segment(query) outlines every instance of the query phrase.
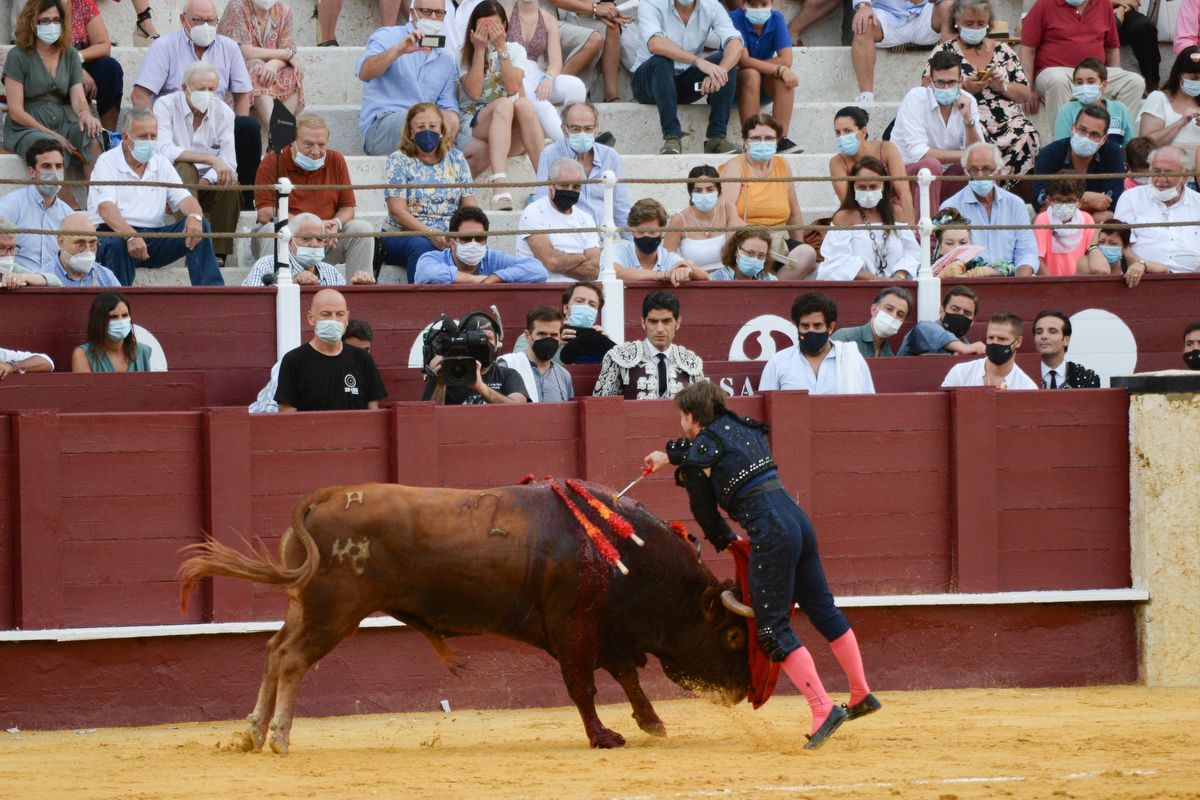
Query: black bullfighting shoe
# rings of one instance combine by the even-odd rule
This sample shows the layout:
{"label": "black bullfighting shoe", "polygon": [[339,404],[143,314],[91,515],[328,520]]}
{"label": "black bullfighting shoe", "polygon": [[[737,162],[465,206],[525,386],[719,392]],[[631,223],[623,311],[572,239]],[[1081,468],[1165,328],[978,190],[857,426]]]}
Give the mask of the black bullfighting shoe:
{"label": "black bullfighting shoe", "polygon": [[844,706],[847,710],[847,720],[854,720],[873,713],[881,709],[882,704],[872,693],[868,693],[862,700],[851,706]]}
{"label": "black bullfighting shoe", "polygon": [[847,712],[844,707],[834,706],[830,714],[816,732],[810,735],[806,735],[808,741],[803,747],[807,750],[814,750],[822,746],[825,742],[847,719]]}

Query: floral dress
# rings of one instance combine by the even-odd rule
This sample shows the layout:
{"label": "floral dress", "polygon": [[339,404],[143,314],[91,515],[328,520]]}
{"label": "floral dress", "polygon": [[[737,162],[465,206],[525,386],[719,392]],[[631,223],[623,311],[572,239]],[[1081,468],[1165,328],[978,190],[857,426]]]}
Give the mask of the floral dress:
{"label": "floral dress", "polygon": [[[296,46],[293,35],[293,12],[289,6],[282,2],[276,3],[268,12],[260,25],[250,0],[229,0],[218,26],[218,33],[233,39],[236,43],[266,49],[288,49]],[[252,96],[256,97],[267,94],[282,101],[298,94],[297,115],[304,109],[303,74],[289,64],[279,70],[273,82],[268,82],[262,77],[261,68],[265,63],[262,59],[246,59],[245,63],[254,87]]]}
{"label": "floral dress", "polygon": [[[411,188],[394,184],[444,183],[449,184],[472,182],[470,170],[464,157],[459,149],[451,148],[442,160],[434,164],[427,164],[400,151],[393,152],[388,158],[385,169],[386,182],[395,185],[385,191],[385,198],[400,197],[406,202],[409,212],[434,230],[447,231],[450,218],[459,207],[464,196],[473,196],[473,190],[448,187],[442,188]],[[402,226],[389,216],[384,223],[384,230],[403,230]]]}
{"label": "floral dress", "polygon": [[[503,75],[500,68],[498,55],[489,46],[489,51],[485,60],[485,68],[481,91],[479,98],[475,99],[470,98],[460,84],[460,105],[463,112],[471,118],[470,125],[474,127],[477,116],[489,103],[509,95],[503,80]],[[463,70],[461,74],[465,75],[469,70]]]}

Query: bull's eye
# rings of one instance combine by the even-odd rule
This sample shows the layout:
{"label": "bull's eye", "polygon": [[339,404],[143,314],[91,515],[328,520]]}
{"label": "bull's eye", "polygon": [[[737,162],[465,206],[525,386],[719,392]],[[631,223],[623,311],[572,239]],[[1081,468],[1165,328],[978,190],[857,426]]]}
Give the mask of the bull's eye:
{"label": "bull's eye", "polygon": [[741,649],[745,643],[745,631],[737,627],[727,630],[725,639],[727,649],[734,651]]}

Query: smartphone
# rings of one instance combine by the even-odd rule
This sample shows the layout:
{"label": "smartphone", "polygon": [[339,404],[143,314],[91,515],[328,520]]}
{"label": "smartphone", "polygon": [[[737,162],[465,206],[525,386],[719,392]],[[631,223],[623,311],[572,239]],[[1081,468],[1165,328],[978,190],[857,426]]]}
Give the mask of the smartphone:
{"label": "smartphone", "polygon": [[694,84],[694,92],[699,93],[703,92],[702,91],[702,83],[698,82]]}
{"label": "smartphone", "polygon": [[988,80],[993,72],[992,68],[978,72],[976,76],[979,80]]}
{"label": "smartphone", "polygon": [[426,48],[445,48],[446,37],[443,35],[422,35],[419,41],[419,46]]}

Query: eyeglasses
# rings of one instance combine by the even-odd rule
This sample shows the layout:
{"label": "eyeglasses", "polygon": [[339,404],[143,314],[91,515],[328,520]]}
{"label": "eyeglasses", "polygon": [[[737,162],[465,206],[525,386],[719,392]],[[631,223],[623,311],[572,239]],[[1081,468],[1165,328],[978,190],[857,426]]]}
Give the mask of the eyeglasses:
{"label": "eyeglasses", "polygon": [[965,170],[968,177],[974,178],[978,178],[996,174],[997,171],[995,167],[978,167]]}
{"label": "eyeglasses", "polygon": [[60,16],[45,16],[37,18],[35,24],[40,25],[45,25],[59,23],[63,20]]}
{"label": "eyeglasses", "polygon": [[595,133],[597,127],[593,124],[584,126],[574,125],[567,125],[566,129],[569,134],[591,133]]}
{"label": "eyeglasses", "polygon": [[471,237],[466,236],[458,237],[454,237],[459,244],[468,243],[486,244],[487,239],[487,235],[482,234]]}
{"label": "eyeglasses", "polygon": [[745,140],[749,143],[773,143],[777,142],[777,137],[773,135],[761,135],[757,136],[750,136]]}
{"label": "eyeglasses", "polygon": [[760,260],[765,260],[768,254],[767,250],[760,252],[752,252],[748,251],[742,247],[738,247],[739,253],[747,257]]}
{"label": "eyeglasses", "polygon": [[941,89],[946,89],[959,87],[961,84],[961,79],[943,80],[934,79],[930,81],[934,88]]}
{"label": "eyeglasses", "polygon": [[219,21],[219,17],[207,18],[202,18],[191,16],[189,15],[188,19],[192,25],[198,25],[207,24],[215,26]]}
{"label": "eyeglasses", "polygon": [[446,11],[441,9],[414,7],[414,10],[424,16],[433,19],[444,19],[446,16]]}
{"label": "eyeglasses", "polygon": [[1104,142],[1107,137],[1107,132],[1090,132],[1079,127],[1073,129],[1073,134],[1086,138],[1094,142]]}

